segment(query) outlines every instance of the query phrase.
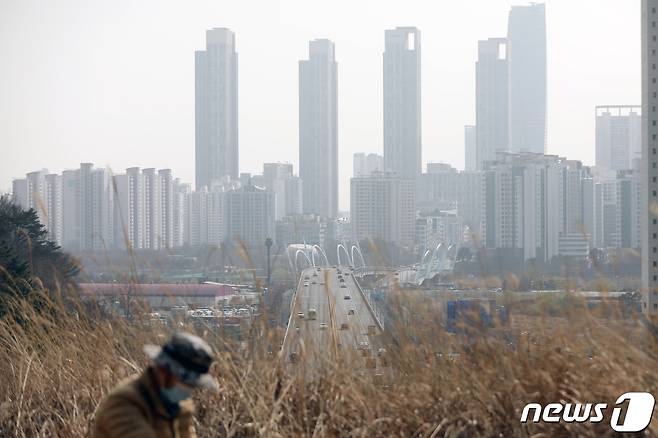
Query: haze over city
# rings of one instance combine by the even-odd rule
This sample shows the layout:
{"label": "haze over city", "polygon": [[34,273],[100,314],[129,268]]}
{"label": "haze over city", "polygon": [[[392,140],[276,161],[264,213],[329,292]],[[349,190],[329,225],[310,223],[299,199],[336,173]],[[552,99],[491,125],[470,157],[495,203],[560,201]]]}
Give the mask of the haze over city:
{"label": "haze over city", "polygon": [[656,407],[658,356],[658,0],[309,1],[0,0],[0,397],[0,436],[123,438],[404,436],[425,437],[555,436],[600,437],[624,432],[657,437]]}
{"label": "haze over city", "polygon": [[[385,30],[400,26],[416,26],[422,37],[422,162],[445,162],[464,168],[464,125],[475,123],[475,67],[478,40],[506,35],[508,13],[513,1],[456,2],[449,5],[424,2],[254,2],[197,2],[191,7],[181,2],[113,2],[111,6],[101,1],[44,3],[28,1],[0,3],[0,125],[0,144],[8,157],[0,162],[0,189],[10,190],[12,179],[44,167],[55,173],[87,161],[119,171],[131,166],[169,168],[184,181],[194,183],[194,51],[205,48],[205,30],[225,26],[235,32],[239,66],[239,127],[240,171],[259,173],[263,162],[289,161],[298,169],[298,60],[307,59],[309,39],[328,38],[334,42],[338,67],[338,101],[339,209],[348,210],[353,152],[382,152],[382,56]],[[600,104],[640,104],[638,2],[625,0],[550,0],[546,2],[548,70],[547,152],[594,164],[594,107]]]}

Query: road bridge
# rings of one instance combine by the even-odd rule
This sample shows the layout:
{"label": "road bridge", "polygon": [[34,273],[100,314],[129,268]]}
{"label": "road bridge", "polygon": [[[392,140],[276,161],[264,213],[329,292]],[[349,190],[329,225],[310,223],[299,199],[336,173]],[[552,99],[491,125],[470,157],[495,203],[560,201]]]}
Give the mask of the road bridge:
{"label": "road bridge", "polygon": [[282,348],[283,356],[287,363],[293,363],[302,360],[316,368],[328,359],[351,358],[358,369],[379,369],[386,365],[385,352],[382,343],[383,328],[365,297],[349,267],[311,267],[303,270],[291,304],[291,313]]}

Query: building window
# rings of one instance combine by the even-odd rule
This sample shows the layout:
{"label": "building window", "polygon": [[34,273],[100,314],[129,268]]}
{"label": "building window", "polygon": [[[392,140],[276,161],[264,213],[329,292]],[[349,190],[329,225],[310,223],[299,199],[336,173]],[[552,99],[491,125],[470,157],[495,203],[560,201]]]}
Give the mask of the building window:
{"label": "building window", "polygon": [[653,220],[653,224],[655,225],[658,224],[658,220],[654,218]]}
{"label": "building window", "polygon": [[655,183],[656,183],[656,177],[654,177],[656,176],[652,177],[652,182]]}
{"label": "building window", "polygon": [[658,303],[654,303],[653,308],[654,306],[654,310],[658,310]]}
{"label": "building window", "polygon": [[658,267],[658,262],[657,261],[653,261],[653,267]]}
{"label": "building window", "polygon": [[653,253],[657,253],[658,252],[658,248],[654,247],[653,248]]}

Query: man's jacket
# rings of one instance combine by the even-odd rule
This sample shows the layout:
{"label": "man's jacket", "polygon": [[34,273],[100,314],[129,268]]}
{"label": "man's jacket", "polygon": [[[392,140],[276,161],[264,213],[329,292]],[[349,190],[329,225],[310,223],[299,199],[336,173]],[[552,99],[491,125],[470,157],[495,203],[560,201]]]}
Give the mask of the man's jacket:
{"label": "man's jacket", "polygon": [[158,394],[154,369],[148,367],[142,375],[131,379],[112,391],[101,404],[96,412],[92,435],[93,438],[196,438],[196,433],[194,428],[193,407],[191,400],[182,401],[179,414],[173,418],[169,416]]}

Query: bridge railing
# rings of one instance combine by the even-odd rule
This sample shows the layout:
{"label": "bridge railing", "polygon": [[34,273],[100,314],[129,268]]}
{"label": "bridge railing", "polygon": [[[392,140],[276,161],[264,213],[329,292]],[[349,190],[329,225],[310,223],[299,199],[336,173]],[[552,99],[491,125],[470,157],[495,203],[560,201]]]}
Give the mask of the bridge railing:
{"label": "bridge railing", "polygon": [[359,284],[352,272],[352,278],[357,288],[365,302],[367,307],[373,318],[379,327],[379,328],[383,333],[384,327],[383,320],[379,314],[375,311],[369,296],[365,293]]}

